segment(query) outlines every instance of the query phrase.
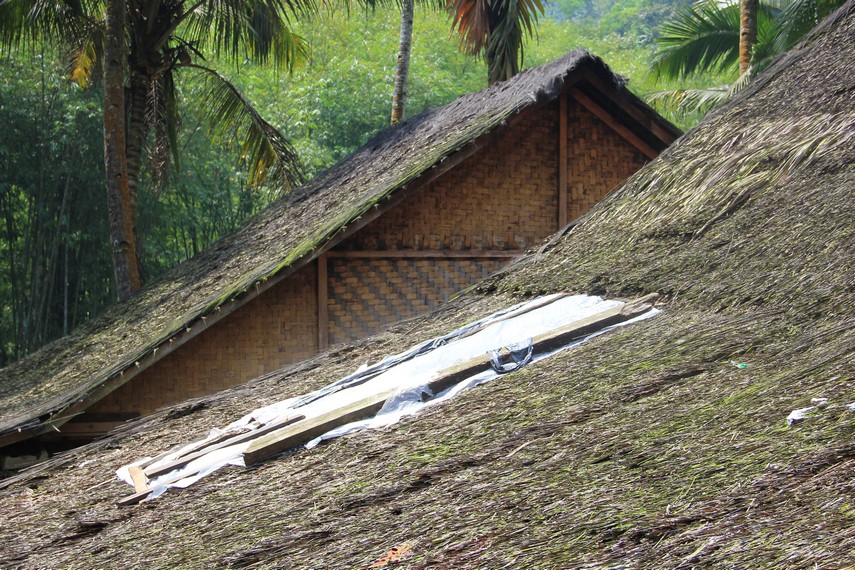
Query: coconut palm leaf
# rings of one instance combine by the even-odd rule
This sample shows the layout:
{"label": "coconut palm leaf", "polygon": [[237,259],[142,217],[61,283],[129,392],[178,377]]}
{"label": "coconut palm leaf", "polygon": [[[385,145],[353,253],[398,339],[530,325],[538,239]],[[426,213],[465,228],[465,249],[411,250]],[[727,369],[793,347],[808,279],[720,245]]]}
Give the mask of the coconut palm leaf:
{"label": "coconut palm leaf", "polygon": [[532,35],[539,14],[543,13],[543,5],[541,0],[449,0],[448,9],[453,17],[452,28],[457,30],[462,48],[472,54],[484,54],[488,64],[489,79],[491,83],[508,78],[517,73],[524,55],[523,46],[525,38]]}
{"label": "coconut palm leaf", "polygon": [[783,8],[783,12],[774,42],[774,51],[779,54],[791,49],[797,42],[822,20],[838,8],[843,5],[844,0],[792,0]]}
{"label": "coconut palm leaf", "polygon": [[646,96],[647,100],[660,110],[664,110],[679,116],[689,116],[699,113],[705,113],[725,102],[748,85],[753,75],[752,67],[732,83],[716,87],[668,90],[651,93]]}
{"label": "coconut palm leaf", "polygon": [[292,31],[289,22],[295,16],[316,9],[314,0],[207,0],[193,6],[177,18],[179,24],[162,37],[168,40],[177,34],[186,42],[199,47],[210,47],[214,55],[238,62],[248,59],[256,63],[272,62],[275,66],[290,69],[296,64],[306,59],[308,55],[308,48],[305,40]]}
{"label": "coconut palm leaf", "polygon": [[712,0],[692,5],[679,12],[673,21],[665,24],[658,42],[661,49],[654,57],[653,68],[657,75],[669,78],[684,78],[690,75],[712,72],[720,72],[734,68],[738,60],[739,32],[739,8],[737,4],[721,5]]}
{"label": "coconut palm leaf", "polygon": [[214,140],[227,143],[237,143],[241,149],[241,159],[248,167],[250,184],[263,183],[272,169],[272,179],[281,186],[282,191],[287,191],[303,181],[302,169],[294,148],[280,132],[261,117],[233,84],[217,71],[194,63],[188,67],[200,71],[202,86],[201,108],[210,134]]}
{"label": "coconut palm leaf", "polygon": [[505,0],[497,22],[491,34],[488,49],[488,60],[493,64],[489,72],[489,83],[508,79],[518,73],[524,57],[524,39],[533,35],[538,12],[542,13],[543,8],[539,0]]}
{"label": "coconut palm leaf", "polygon": [[58,43],[81,38],[91,31],[94,20],[92,14],[103,14],[103,6],[101,2],[90,0],[0,0],[0,47],[7,50],[44,41]]}
{"label": "coconut palm leaf", "polygon": [[725,86],[700,89],[681,89],[660,91],[648,94],[646,99],[659,110],[664,110],[679,116],[686,116],[700,112],[704,112],[719,105],[728,98],[729,86]]}

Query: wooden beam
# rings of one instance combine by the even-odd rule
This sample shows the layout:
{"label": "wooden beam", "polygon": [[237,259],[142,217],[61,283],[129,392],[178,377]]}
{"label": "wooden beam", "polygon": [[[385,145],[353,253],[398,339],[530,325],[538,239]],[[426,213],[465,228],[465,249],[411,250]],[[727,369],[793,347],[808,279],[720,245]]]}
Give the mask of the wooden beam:
{"label": "wooden beam", "polygon": [[577,88],[571,89],[572,97],[601,120],[608,126],[624,138],[644,154],[652,159],[656,158],[659,153],[642,140],[628,128],[617,121],[604,109],[598,104]]}
{"label": "wooden beam", "polygon": [[318,323],[318,351],[326,349],[329,345],[329,328],[328,305],[328,270],[327,253],[317,257],[317,301]]}
{"label": "wooden beam", "polygon": [[[373,415],[380,410],[387,399],[398,392],[400,388],[393,388],[332,410],[320,416],[299,422],[268,434],[253,441],[243,454],[245,465],[252,465],[292,448],[302,445],[324,433],[342,425]],[[601,312],[536,337],[532,341],[535,352],[540,353],[551,351],[602,329],[638,316],[651,309],[651,302],[658,296],[654,294]],[[490,368],[490,358],[485,354],[438,372],[426,384],[432,393],[436,394],[474,375]]]}
{"label": "wooden beam", "polygon": [[655,136],[667,147],[683,133],[678,128],[663,118],[656,119],[636,102],[632,100],[635,96],[630,93],[622,93],[613,86],[608,84],[596,74],[587,69],[582,71],[582,76],[584,80],[613,102]]}
{"label": "wooden beam", "polygon": [[[286,425],[303,420],[304,416],[300,415],[289,418],[262,428],[224,439],[218,437],[210,441],[218,441],[219,443],[208,445],[208,441],[197,442],[203,444],[201,449],[193,453],[188,454],[168,464],[154,468],[148,468],[144,469],[140,466],[130,467],[129,471],[135,484],[135,493],[122,498],[116,503],[121,506],[136,504],[150,495],[154,489],[148,487],[149,480],[160,476],[185,466],[190,462],[212,451],[232,445],[249,441],[281,428]],[[162,485],[167,485],[196,474],[188,473],[175,474],[159,482]],[[140,473],[135,475],[135,469],[139,469]],[[139,484],[137,480],[144,481],[144,484]]]}
{"label": "wooden beam", "polygon": [[374,415],[380,410],[387,399],[395,394],[396,390],[392,389],[379,394],[375,394],[341,407],[332,410],[319,416],[271,433],[253,442],[243,453],[244,462],[248,466],[305,443],[339,426]]}
{"label": "wooden beam", "polygon": [[148,467],[144,471],[145,475],[150,479],[157,477],[174,470],[185,466],[194,460],[205,455],[210,452],[219,449],[253,440],[280,429],[286,426],[303,420],[305,417],[301,415],[296,415],[261,428],[234,436],[202,448],[166,464]]}
{"label": "wooden beam", "polygon": [[92,439],[106,434],[113,429],[126,423],[127,422],[121,421],[72,422],[63,423],[59,429],[45,434],[44,439],[49,440],[53,440],[66,438],[71,439]]}
{"label": "wooden beam", "polygon": [[[125,506],[138,503],[149,496],[153,491],[155,490],[147,486],[146,488],[133,494],[121,498],[117,503],[120,506]],[[179,474],[160,482],[164,486],[178,481],[190,475],[188,474]]]}
{"label": "wooden beam", "polygon": [[462,258],[515,258],[524,254],[525,250],[374,250],[370,251],[364,250],[355,250],[351,251],[329,251],[325,255],[332,258],[377,258],[381,259],[392,258],[447,258],[451,259]]}
{"label": "wooden beam", "polygon": [[563,228],[567,224],[568,212],[568,103],[567,93],[565,89],[561,94],[559,98],[559,115],[558,119],[559,125],[558,164],[558,229]]}

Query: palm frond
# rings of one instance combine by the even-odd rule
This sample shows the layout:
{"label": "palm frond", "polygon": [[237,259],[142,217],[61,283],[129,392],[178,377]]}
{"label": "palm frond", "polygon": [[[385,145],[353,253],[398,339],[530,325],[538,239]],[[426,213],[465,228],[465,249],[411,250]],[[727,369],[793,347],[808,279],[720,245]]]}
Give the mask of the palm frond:
{"label": "palm frond", "polygon": [[278,68],[290,69],[308,58],[308,46],[306,41],[292,30],[290,24],[291,18],[318,10],[314,0],[206,0],[179,17],[183,24],[180,29],[182,40],[197,46],[210,46],[217,57],[224,57],[238,62],[248,59],[257,63],[271,62]]}
{"label": "palm frond", "polygon": [[524,39],[534,34],[534,26],[537,20],[538,14],[543,12],[543,7],[540,0],[505,0],[497,3],[501,10],[494,28],[491,33],[490,40],[487,50],[488,60],[490,64],[489,77],[490,83],[508,79],[518,72],[524,59]]}
{"label": "palm frond", "polygon": [[708,72],[722,72],[735,66],[738,60],[739,32],[739,8],[737,4],[721,5],[713,0],[707,0],[702,3],[692,5],[679,12],[673,21],[665,24],[658,42],[660,49],[654,57],[653,68],[657,75],[669,78],[684,78],[690,75]]}
{"label": "palm frond", "polygon": [[687,117],[694,114],[704,114],[723,104],[750,84],[755,74],[754,69],[750,68],[732,83],[717,87],[668,90],[650,93],[645,97],[653,106],[662,111],[666,111],[678,116]]}
{"label": "palm frond", "polygon": [[779,54],[790,49],[808,32],[832,12],[844,4],[846,0],[791,0],[784,8],[780,20],[780,25],[774,41],[774,50]]}
{"label": "palm frond", "polygon": [[534,27],[539,15],[543,13],[543,3],[539,0],[449,0],[448,9],[454,17],[452,28],[457,30],[461,47],[471,54],[483,53],[489,65],[489,82],[493,82],[510,78],[519,71],[524,55],[524,40],[534,34]]}
{"label": "palm frond", "polygon": [[69,48],[67,55],[67,69],[68,77],[82,88],[86,88],[100,80],[102,71],[103,30],[99,27],[91,29],[91,33],[73,41]]}
{"label": "palm frond", "polygon": [[61,44],[70,40],[78,40],[90,32],[99,15],[103,12],[103,4],[97,0],[0,0],[0,48],[8,50],[26,45],[33,46],[40,42]]}
{"label": "palm frond", "polygon": [[730,86],[725,86],[701,89],[681,89],[661,91],[648,94],[647,100],[658,109],[679,116],[687,116],[697,113],[704,113],[721,104],[729,98]]}
{"label": "palm frond", "polygon": [[449,0],[448,9],[453,17],[452,28],[457,30],[461,47],[471,54],[478,54],[486,47],[489,40],[491,0]]}
{"label": "palm frond", "polygon": [[248,166],[250,184],[262,184],[272,169],[272,179],[282,186],[283,191],[288,191],[303,181],[302,167],[295,151],[289,142],[278,130],[263,119],[232,83],[215,70],[194,64],[188,67],[201,71],[203,80],[201,108],[210,134],[216,142],[237,143],[241,149],[241,160]]}

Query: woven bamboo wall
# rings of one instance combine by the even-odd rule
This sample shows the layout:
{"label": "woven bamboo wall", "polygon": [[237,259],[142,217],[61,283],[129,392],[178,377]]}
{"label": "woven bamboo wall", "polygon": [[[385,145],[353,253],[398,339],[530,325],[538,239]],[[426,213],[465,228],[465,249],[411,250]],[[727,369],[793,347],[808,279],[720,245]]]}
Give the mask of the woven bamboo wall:
{"label": "woven bamboo wall", "polygon": [[557,187],[558,107],[556,102],[539,109],[526,110],[518,123],[484,151],[471,157],[410,199],[398,205],[348,241],[342,248],[357,250],[513,250],[524,249],[540,241],[557,229]]}
{"label": "woven bamboo wall", "polygon": [[508,260],[500,259],[329,259],[328,302],[329,318],[329,339],[331,343],[340,343],[364,337],[381,329],[387,324],[428,312],[440,306],[451,295],[497,270]]}
{"label": "woven bamboo wall", "polygon": [[649,159],[585,108],[571,100],[568,116],[568,222],[573,220],[586,212],[610,191],[642,167]]}
{"label": "woven bamboo wall", "polygon": [[316,265],[309,264],[191,340],[186,344],[142,372],[135,378],[92,407],[89,411],[96,413],[131,412],[149,413],[166,404],[208,394],[233,386],[311,355],[317,350],[317,320]]}

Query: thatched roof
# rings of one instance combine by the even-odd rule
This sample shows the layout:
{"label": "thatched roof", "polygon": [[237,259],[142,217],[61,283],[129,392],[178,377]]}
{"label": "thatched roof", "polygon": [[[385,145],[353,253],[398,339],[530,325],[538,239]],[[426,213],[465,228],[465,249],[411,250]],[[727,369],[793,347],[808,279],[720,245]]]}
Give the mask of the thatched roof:
{"label": "thatched roof", "polygon": [[[845,568],[855,564],[852,493],[855,476],[855,413],[845,406],[855,400],[855,327],[851,263],[855,249],[855,93],[851,61],[855,60],[855,2],[851,1],[802,46],[789,53],[729,105],[714,113],[604,201],[562,238],[438,313],[363,342],[322,355],[227,392],[140,420],[108,439],[71,452],[6,483],[0,493],[0,560],[19,567],[198,567],[366,568],[399,545],[410,554],[395,568]],[[113,468],[192,440],[258,406],[321,386],[350,372],[358,361],[373,360],[532,293],[561,290],[596,292],[615,297],[658,291],[669,299],[655,319],[607,335],[478,388],[391,429],[361,433],[268,461],[255,469],[231,468],[148,504],[120,509],[114,502],[130,489],[113,478]],[[790,428],[784,420],[792,409],[810,406],[812,398],[828,398],[828,405]]]}
{"label": "thatched roof", "polygon": [[[622,78],[612,73],[600,59],[584,51],[578,51],[476,94],[465,96],[448,105],[425,112],[398,126],[385,130],[349,157],[259,214],[234,235],[215,243],[197,256],[171,270],[134,299],[114,307],[65,338],[0,371],[0,445],[46,431],[62,423],[198,333],[299,268],[424,183],[482,147],[486,135],[502,130],[521,110],[555,99],[567,83],[574,83],[614,109],[626,126],[648,145],[659,151],[668,144],[659,138],[664,131],[674,138],[680,133],[626,89]],[[634,117],[623,112],[628,104],[635,112]]]}

